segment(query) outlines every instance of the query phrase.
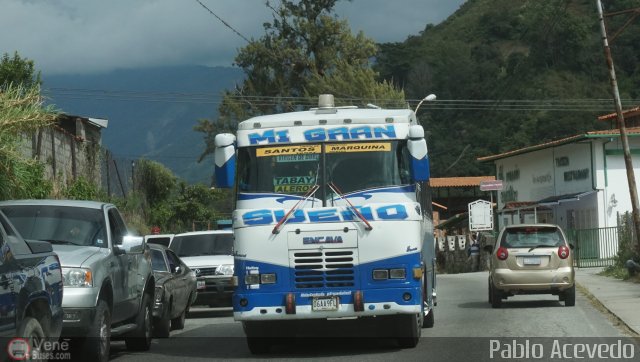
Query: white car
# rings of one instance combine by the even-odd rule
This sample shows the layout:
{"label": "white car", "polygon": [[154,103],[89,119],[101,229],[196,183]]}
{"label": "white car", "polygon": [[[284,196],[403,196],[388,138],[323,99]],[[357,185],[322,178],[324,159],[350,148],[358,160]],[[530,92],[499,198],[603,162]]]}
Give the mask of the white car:
{"label": "white car", "polygon": [[144,236],[145,242],[146,243],[160,244],[168,248],[174,236],[174,234],[150,234]]}
{"label": "white car", "polygon": [[235,288],[233,281],[234,269],[233,244],[234,238],[232,230],[211,230],[176,234],[172,240],[169,246],[191,270],[195,272],[197,280],[197,297],[193,305],[207,305],[211,307],[230,307],[232,295]]}

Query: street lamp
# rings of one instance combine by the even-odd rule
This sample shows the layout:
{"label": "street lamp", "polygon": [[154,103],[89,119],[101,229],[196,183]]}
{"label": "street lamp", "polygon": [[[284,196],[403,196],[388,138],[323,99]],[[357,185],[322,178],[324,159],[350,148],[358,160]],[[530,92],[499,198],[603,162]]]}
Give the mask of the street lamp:
{"label": "street lamp", "polygon": [[429,94],[419,102],[414,111],[415,114],[417,114],[418,110],[422,104],[422,103],[426,101],[429,102],[436,100],[436,95],[434,94]]}

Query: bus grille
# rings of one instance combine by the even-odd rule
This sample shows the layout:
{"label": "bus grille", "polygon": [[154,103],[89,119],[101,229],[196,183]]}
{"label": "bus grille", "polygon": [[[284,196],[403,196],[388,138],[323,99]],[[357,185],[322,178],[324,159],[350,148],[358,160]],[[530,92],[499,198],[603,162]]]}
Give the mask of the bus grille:
{"label": "bus grille", "polygon": [[335,288],[354,287],[356,282],[355,267],[357,256],[355,250],[337,249],[327,249],[325,250],[300,250],[290,251],[293,263],[293,277],[295,287],[300,289],[319,288]]}

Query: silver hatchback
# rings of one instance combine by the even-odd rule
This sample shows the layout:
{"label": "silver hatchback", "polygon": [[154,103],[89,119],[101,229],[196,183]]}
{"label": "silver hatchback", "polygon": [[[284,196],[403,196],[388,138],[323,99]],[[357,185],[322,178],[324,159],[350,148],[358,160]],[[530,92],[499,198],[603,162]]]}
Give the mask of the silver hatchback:
{"label": "silver hatchback", "polygon": [[502,300],[517,294],[547,294],[558,295],[560,301],[564,301],[565,306],[575,306],[575,275],[571,248],[562,230],[558,225],[550,224],[523,224],[507,226],[500,232],[495,247],[489,246],[486,251],[491,251],[489,281],[488,280],[489,301],[494,309],[501,306]]}

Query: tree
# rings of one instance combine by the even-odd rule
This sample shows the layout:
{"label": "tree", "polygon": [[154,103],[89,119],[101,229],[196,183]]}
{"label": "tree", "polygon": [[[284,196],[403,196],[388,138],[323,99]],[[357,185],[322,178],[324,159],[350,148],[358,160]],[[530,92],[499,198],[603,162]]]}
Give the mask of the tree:
{"label": "tree", "polygon": [[154,207],[164,201],[168,200],[177,183],[177,178],[168,168],[157,162],[143,159],[137,161],[135,177],[135,188],[144,195],[150,207]]}
{"label": "tree", "polygon": [[370,67],[370,60],[377,52],[376,44],[360,32],[354,37],[346,21],[337,19],[332,13],[337,0],[283,0],[277,9],[268,0],[267,4],[273,11],[273,22],[264,24],[265,34],[261,39],[251,42],[239,51],[234,63],[244,70],[246,77],[242,84],[231,90],[225,92],[217,121],[200,120],[195,130],[204,134],[206,147],[199,161],[214,151],[214,135],[221,131],[235,130],[238,122],[253,116],[299,110],[314,104],[318,93],[331,93],[336,95],[336,104],[357,104],[376,103],[382,100],[393,100],[395,104],[404,104],[404,94],[386,82],[380,83],[376,81],[377,75]]}
{"label": "tree", "polygon": [[192,228],[192,223],[199,222],[206,222],[216,220],[217,213],[214,206],[217,200],[217,195],[211,190],[203,184],[189,185],[181,182],[178,186],[178,195],[172,202],[172,214],[167,222],[171,225],[170,229],[179,230],[188,230]]}
{"label": "tree", "polygon": [[0,60],[0,89],[5,89],[11,84],[23,87],[23,89],[30,89],[34,87],[39,87],[41,84],[40,72],[36,72],[35,69],[34,62],[31,60],[21,58],[16,51],[12,59],[9,55],[5,52]]}

